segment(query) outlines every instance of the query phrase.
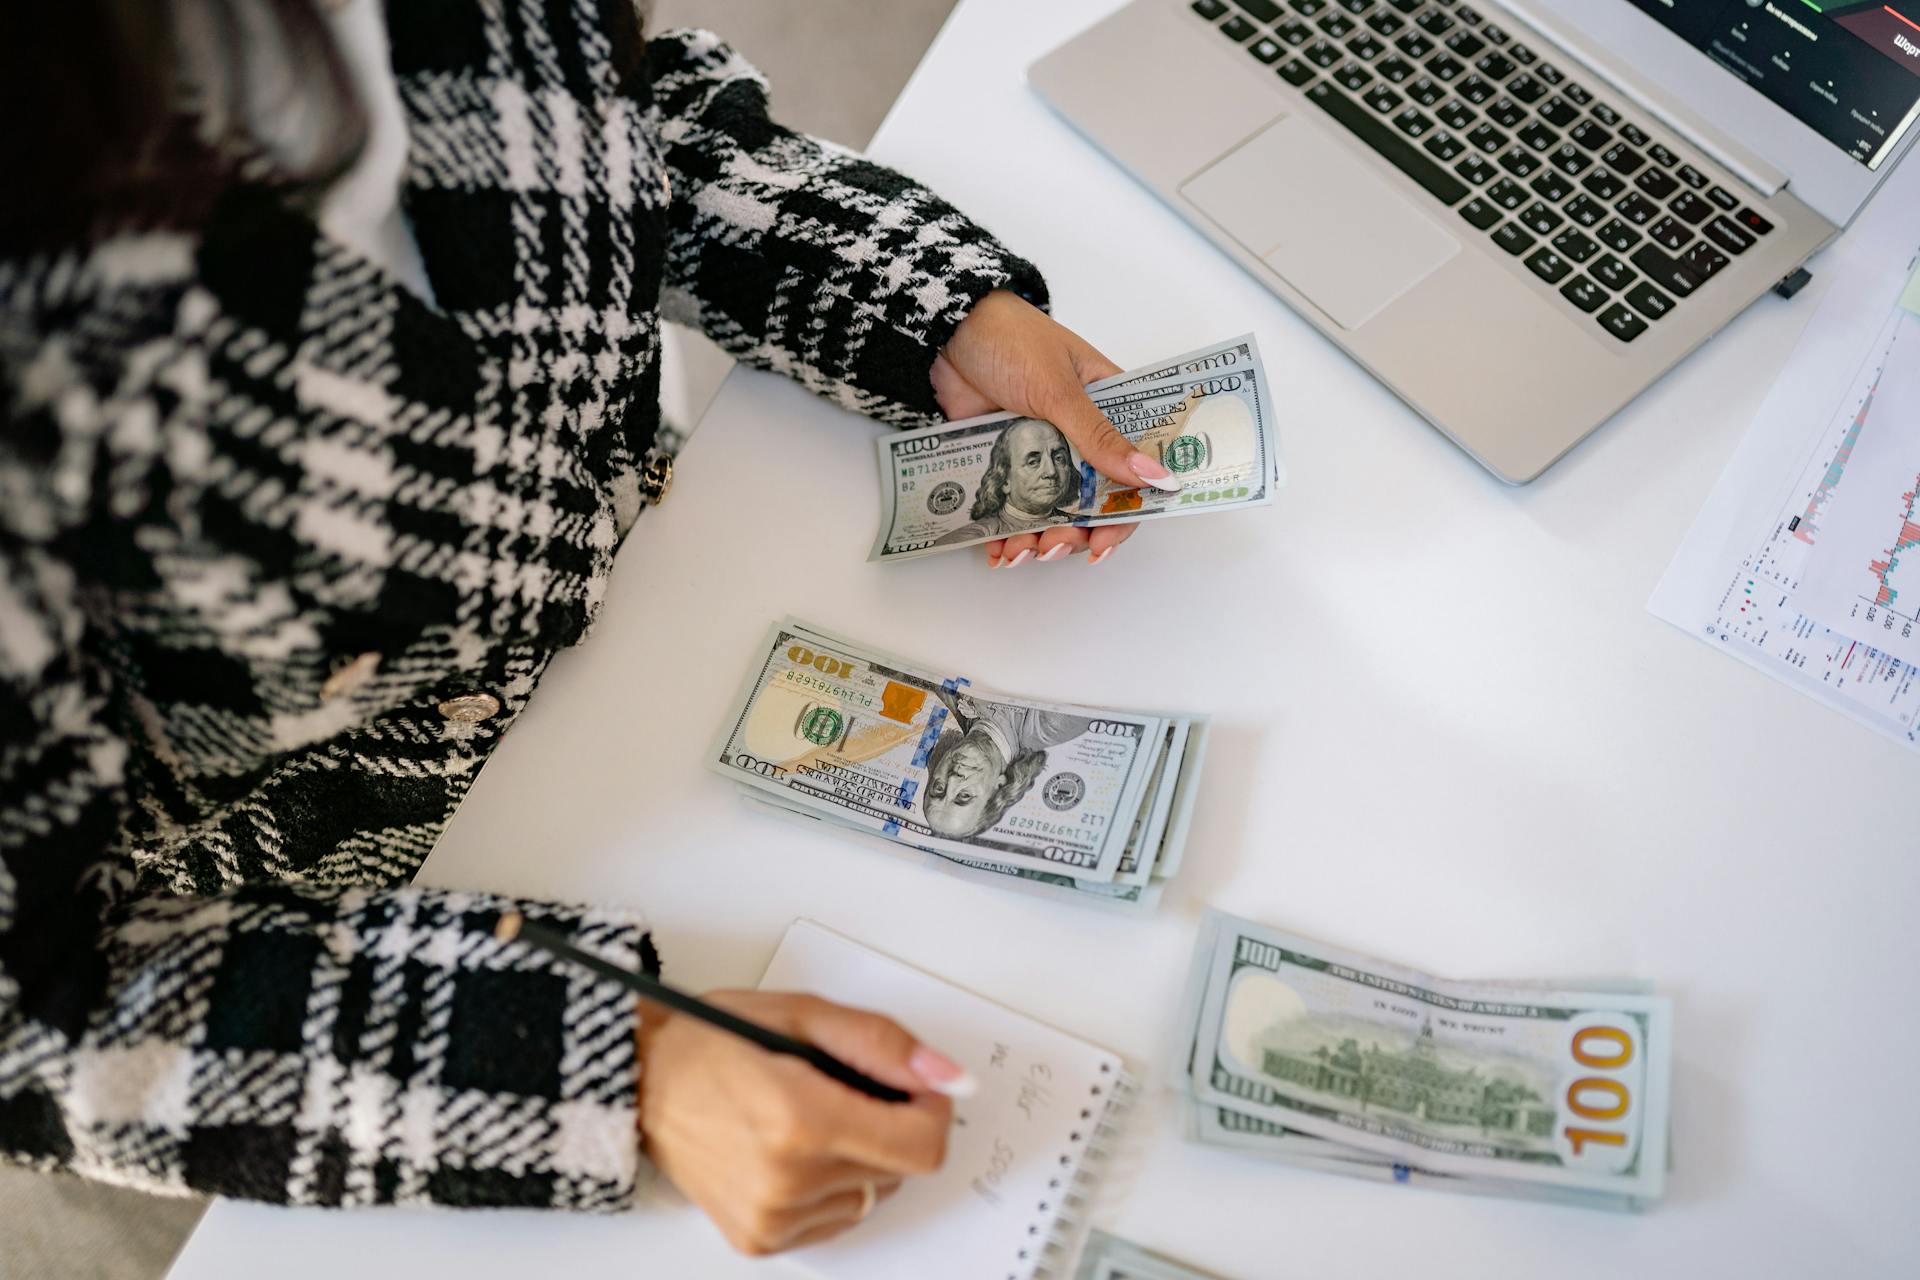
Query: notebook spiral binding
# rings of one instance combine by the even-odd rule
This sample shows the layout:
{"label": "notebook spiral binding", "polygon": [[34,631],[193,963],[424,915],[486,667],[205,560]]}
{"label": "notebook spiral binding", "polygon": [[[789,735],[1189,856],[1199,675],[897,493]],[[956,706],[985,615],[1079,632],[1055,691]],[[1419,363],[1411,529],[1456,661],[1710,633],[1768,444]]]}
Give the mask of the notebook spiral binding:
{"label": "notebook spiral binding", "polygon": [[1063,1175],[1053,1181],[1054,1196],[1035,1205],[1036,1219],[1027,1227],[1026,1238],[1040,1242],[1021,1252],[1018,1265],[1008,1273],[1007,1280],[1066,1280],[1076,1247],[1089,1225],[1085,1216],[1125,1122],[1139,1096],[1139,1081],[1120,1067],[1102,1066],[1102,1083],[1091,1087],[1088,1105],[1082,1113],[1086,1126],[1073,1133],[1073,1144],[1057,1158]]}

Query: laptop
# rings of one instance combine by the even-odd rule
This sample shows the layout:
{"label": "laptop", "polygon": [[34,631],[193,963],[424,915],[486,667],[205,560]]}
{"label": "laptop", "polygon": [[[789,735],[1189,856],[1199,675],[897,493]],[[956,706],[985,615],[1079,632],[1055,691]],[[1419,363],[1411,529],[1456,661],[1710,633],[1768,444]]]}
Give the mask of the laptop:
{"label": "laptop", "polygon": [[1530,481],[1764,293],[1805,283],[1800,267],[1855,217],[1920,132],[1920,0],[1135,0],[1030,67],[1030,85],[1062,115],[1496,476],[1515,484]]}

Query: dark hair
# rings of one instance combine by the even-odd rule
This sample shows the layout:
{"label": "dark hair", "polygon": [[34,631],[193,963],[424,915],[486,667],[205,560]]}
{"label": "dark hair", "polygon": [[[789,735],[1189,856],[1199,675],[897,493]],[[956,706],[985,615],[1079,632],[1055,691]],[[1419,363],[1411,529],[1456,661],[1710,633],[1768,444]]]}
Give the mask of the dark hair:
{"label": "dark hair", "polygon": [[224,192],[240,182],[294,192],[317,191],[350,167],[365,142],[367,118],[317,0],[11,0],[0,4],[0,89],[10,120],[0,137],[0,170],[13,190],[0,205],[0,255],[86,244],[126,229],[196,227]]}

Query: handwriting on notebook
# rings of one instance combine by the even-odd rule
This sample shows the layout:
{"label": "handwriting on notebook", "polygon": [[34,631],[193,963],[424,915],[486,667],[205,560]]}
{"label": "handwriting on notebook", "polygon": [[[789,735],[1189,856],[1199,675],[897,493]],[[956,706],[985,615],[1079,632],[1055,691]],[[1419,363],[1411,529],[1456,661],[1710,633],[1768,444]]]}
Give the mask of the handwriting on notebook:
{"label": "handwriting on notebook", "polygon": [[[1030,1124],[1052,1104],[1053,1096],[1048,1086],[1054,1078],[1053,1067],[1041,1060],[1018,1062],[1007,1044],[995,1041],[987,1069],[988,1085],[997,1093],[1010,1087],[1014,1096],[1013,1109]],[[1018,1136],[995,1135],[984,1153],[985,1167],[969,1180],[969,1186],[979,1198],[996,1207],[1001,1203],[1001,1191],[1019,1156]]]}

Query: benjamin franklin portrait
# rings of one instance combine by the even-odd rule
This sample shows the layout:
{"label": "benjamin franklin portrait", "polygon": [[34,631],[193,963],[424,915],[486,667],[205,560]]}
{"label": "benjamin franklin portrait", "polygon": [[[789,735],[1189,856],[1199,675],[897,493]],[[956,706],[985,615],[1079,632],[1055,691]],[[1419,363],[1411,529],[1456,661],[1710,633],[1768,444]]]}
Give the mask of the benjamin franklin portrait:
{"label": "benjamin franklin portrait", "polygon": [[988,464],[969,513],[970,523],[938,539],[939,544],[970,542],[1055,526],[1072,519],[1071,503],[1078,490],[1079,474],[1066,438],[1052,424],[1034,419],[1018,419],[1003,430],[992,445]]}

